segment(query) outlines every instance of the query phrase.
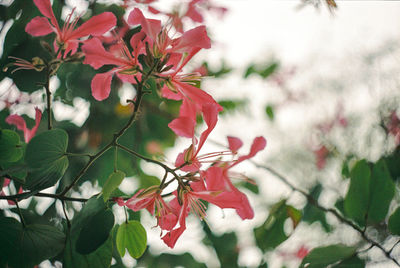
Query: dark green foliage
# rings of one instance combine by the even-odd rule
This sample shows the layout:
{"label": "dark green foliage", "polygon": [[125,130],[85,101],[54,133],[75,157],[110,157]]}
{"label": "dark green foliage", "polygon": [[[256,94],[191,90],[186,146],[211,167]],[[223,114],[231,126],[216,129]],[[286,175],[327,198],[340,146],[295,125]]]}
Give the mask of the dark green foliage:
{"label": "dark green foliage", "polygon": [[[332,228],[327,222],[325,213],[308,202],[304,208],[303,209],[303,216],[302,220],[309,223],[318,222],[320,223],[326,232],[330,232]],[[318,200],[322,190],[322,185],[320,184],[315,185],[310,192],[310,195],[315,199],[313,200]]]}
{"label": "dark green foliage", "polygon": [[47,188],[54,185],[64,175],[69,163],[66,153],[68,145],[68,135],[64,130],[58,129],[53,129],[36,135],[29,143],[26,150],[25,160],[28,166],[31,170],[28,174],[26,181],[26,188],[30,190],[39,190]]}
{"label": "dark green foliage", "polygon": [[233,267],[231,268],[239,267],[237,262],[238,260],[238,255],[237,238],[235,233],[226,233],[220,236],[214,235],[206,224],[203,224],[203,228],[206,234],[206,238],[204,240],[205,244],[211,245],[216,251],[221,267]]}
{"label": "dark green foliage", "polygon": [[[329,265],[345,260],[353,256],[356,251],[356,247],[350,247],[338,244],[329,246],[316,248],[311,251],[303,260],[300,267],[317,268],[325,268]],[[346,267],[344,266],[334,266],[337,267]]]}
{"label": "dark green foliage", "polygon": [[31,267],[38,264],[44,260],[54,257],[64,249],[65,241],[65,234],[53,226],[40,224],[31,224],[24,226],[19,222],[12,218],[8,218],[2,217],[0,221],[1,230],[0,235],[1,240],[0,247],[1,251],[0,256],[0,263],[7,264],[11,267],[17,268],[24,267]]}
{"label": "dark green foliage", "polygon": [[293,229],[295,229],[301,218],[301,212],[291,206],[286,204],[286,200],[282,200],[274,205],[270,210],[270,214],[264,224],[254,230],[255,237],[257,246],[264,251],[270,250],[276,247],[286,240],[290,236],[284,232],[284,225],[287,219],[291,219],[293,225]]}

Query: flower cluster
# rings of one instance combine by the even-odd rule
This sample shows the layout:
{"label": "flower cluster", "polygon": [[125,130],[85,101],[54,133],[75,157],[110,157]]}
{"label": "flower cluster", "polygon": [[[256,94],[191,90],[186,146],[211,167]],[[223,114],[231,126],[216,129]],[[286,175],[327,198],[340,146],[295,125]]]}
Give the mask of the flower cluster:
{"label": "flower cluster", "polygon": [[[91,66],[97,70],[106,65],[111,68],[104,72],[96,73],[91,82],[92,95],[98,102],[110,97],[112,78],[133,84],[139,93],[150,78],[156,82],[159,93],[163,98],[181,101],[179,116],[170,122],[168,126],[176,135],[191,139],[190,146],[177,156],[174,168],[166,168],[166,173],[173,176],[167,182],[167,174],[159,185],[140,190],[128,200],[117,199],[118,203],[135,211],[146,209],[157,218],[158,224],[162,231],[162,240],[173,249],[177,240],[186,228],[186,218],[191,211],[203,219],[206,215],[204,201],[211,203],[221,208],[233,208],[243,220],[254,218],[254,212],[245,194],[235,187],[230,179],[236,174],[230,171],[237,164],[254,156],[266,146],[266,140],[262,137],[255,138],[248,154],[239,154],[238,151],[243,144],[238,138],[228,137],[228,147],[226,151],[201,154],[201,150],[207,139],[216,126],[219,114],[223,109],[209,94],[197,87],[201,78],[200,73],[186,73],[184,69],[188,62],[202,49],[208,49],[212,45],[205,26],[201,25],[185,31],[182,25],[182,18],[187,17],[196,22],[202,22],[203,18],[197,7],[201,4],[208,9],[220,9],[211,5],[209,1],[192,0],[183,16],[176,13],[164,13],[169,19],[165,26],[160,20],[146,17],[137,6],[131,11],[126,22],[118,29],[114,29],[111,37],[102,35],[116,26],[116,18],[112,13],[106,12],[93,17],[77,27],[80,17],[73,18],[73,11],[67,18],[64,26],[60,27],[50,5],[50,0],[33,0],[44,17],[36,17],[26,25],[26,32],[34,36],[39,36],[55,33],[54,46],[55,55],[60,61],[67,60],[79,51],[84,55],[83,63]],[[7,121],[25,132],[27,142],[34,134],[38,126],[29,131],[18,116],[13,116]],[[203,119],[207,127],[198,138],[194,135],[199,116]],[[33,69],[38,67],[28,62],[21,62],[18,68]],[[173,182],[177,183],[177,189],[166,194],[164,190]],[[133,35],[125,41],[125,34],[131,29],[137,29]],[[134,1],[134,4],[151,4],[155,1]],[[161,13],[151,6],[147,9],[153,13]],[[126,8],[131,1],[123,1]],[[41,120],[37,115],[37,123]],[[134,105],[139,105],[133,100]],[[84,40],[80,39],[90,36]]]}

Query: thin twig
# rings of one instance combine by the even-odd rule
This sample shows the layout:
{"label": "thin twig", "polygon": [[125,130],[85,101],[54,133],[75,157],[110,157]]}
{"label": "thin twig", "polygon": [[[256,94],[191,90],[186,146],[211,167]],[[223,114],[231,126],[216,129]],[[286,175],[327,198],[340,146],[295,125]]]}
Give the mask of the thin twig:
{"label": "thin twig", "polygon": [[347,225],[351,227],[360,234],[362,238],[373,246],[378,248],[384,253],[386,257],[392,261],[398,266],[400,267],[400,263],[396,259],[390,255],[391,251],[386,250],[383,246],[374,240],[367,236],[364,230],[359,227],[348,219],[340,215],[338,211],[332,208],[327,208],[319,204],[317,200],[313,198],[310,194],[294,185],[286,178],[272,168],[264,165],[259,164],[254,161],[250,160],[250,162],[259,168],[266,170],[276,177],[284,183],[290,188],[306,197],[309,203],[314,206],[320,210],[324,211],[324,212],[333,214],[338,220]]}

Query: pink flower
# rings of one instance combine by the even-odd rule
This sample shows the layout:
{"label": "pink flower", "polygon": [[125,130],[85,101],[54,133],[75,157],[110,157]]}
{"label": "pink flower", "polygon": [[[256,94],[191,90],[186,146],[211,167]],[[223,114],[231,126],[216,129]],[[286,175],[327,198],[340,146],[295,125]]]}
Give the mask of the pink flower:
{"label": "pink flower", "polygon": [[202,184],[202,182],[198,181],[200,182],[191,183],[190,187],[188,186],[183,186],[177,190],[179,191],[175,193],[176,197],[170,201],[169,205],[173,208],[178,218],[176,225],[167,232],[162,238],[166,245],[173,249],[178,239],[186,229],[186,218],[191,210],[193,212],[201,219],[205,218],[206,214],[205,212],[206,206],[201,202],[200,198],[204,200],[211,203],[215,203],[224,202],[219,200],[222,196],[218,197],[218,193],[207,191]]}
{"label": "pink flower", "polygon": [[179,38],[171,39],[168,35],[168,30],[162,27],[160,20],[150,19],[146,18],[138,8],[136,8],[129,14],[128,23],[132,25],[142,25],[142,30],[151,41],[150,45],[152,48],[154,56],[162,58],[168,54],[173,54],[177,53],[181,55],[184,53],[192,54],[196,54],[199,50],[203,48],[207,49],[211,47],[211,42],[206,31],[205,26],[200,26],[184,32]]}
{"label": "pink flower", "polygon": [[100,40],[96,38],[89,39],[82,47],[82,50],[85,56],[84,64],[90,64],[93,68],[98,69],[105,65],[113,65],[117,66],[105,73],[99,73],[94,76],[91,83],[92,95],[96,100],[101,101],[107,98],[110,93],[113,74],[115,74],[124,82],[134,83],[135,81],[134,77],[141,77],[137,69],[141,67],[138,61],[138,56],[144,46],[142,41],[145,37],[144,32],[139,32],[130,38],[130,44],[133,49],[132,54],[128,49],[126,45],[121,41],[113,47],[113,53],[106,51],[103,46]]}
{"label": "pink flower", "polygon": [[390,116],[390,120],[388,124],[387,125],[387,129],[388,133],[392,135],[395,139],[395,144],[398,145],[400,144],[400,120],[396,113],[396,111],[392,111],[391,115]]}
{"label": "pink flower", "polygon": [[163,230],[170,230],[176,225],[177,221],[177,217],[173,211],[167,203],[163,199],[160,194],[161,191],[158,186],[152,186],[148,188],[140,190],[132,197],[123,204],[134,211],[138,211],[145,208],[153,215],[156,214],[158,222],[158,226]]}
{"label": "pink flower", "polygon": [[62,28],[59,27],[57,20],[54,15],[51,5],[50,0],[34,0],[35,4],[44,17],[37,16],[30,21],[26,26],[25,31],[33,36],[43,36],[55,32],[57,36],[54,45],[57,50],[59,46],[64,52],[64,56],[71,52],[71,55],[76,52],[79,44],[79,38],[81,38],[89,35],[98,36],[103,34],[116,25],[116,17],[110,12],[105,12],[93,17],[75,29],[79,19],[78,17],[71,21],[73,11],[68,17]]}
{"label": "pink flower", "polygon": [[36,107],[35,108],[35,125],[32,129],[28,129],[26,125],[26,123],[23,117],[19,115],[13,114],[15,115],[9,115],[5,120],[8,124],[15,125],[18,129],[23,131],[24,135],[25,142],[28,143],[32,138],[35,135],[40,123],[42,115],[41,111]]}
{"label": "pink flower", "polygon": [[182,166],[185,162],[190,163],[181,168],[182,171],[193,172],[198,171],[201,166],[201,159],[198,155],[207,138],[211,132],[215,128],[218,118],[218,106],[214,104],[206,104],[202,106],[203,117],[205,122],[207,126],[207,129],[203,131],[200,137],[198,144],[196,138],[194,138],[194,133],[195,121],[188,117],[183,116],[173,120],[168,126],[178,135],[192,138],[192,144],[183,152],[179,154],[176,160],[175,164],[176,168]]}
{"label": "pink flower", "polygon": [[316,161],[317,168],[320,170],[321,170],[325,167],[326,163],[326,159],[329,154],[329,151],[326,146],[322,145],[317,149],[313,151]]}

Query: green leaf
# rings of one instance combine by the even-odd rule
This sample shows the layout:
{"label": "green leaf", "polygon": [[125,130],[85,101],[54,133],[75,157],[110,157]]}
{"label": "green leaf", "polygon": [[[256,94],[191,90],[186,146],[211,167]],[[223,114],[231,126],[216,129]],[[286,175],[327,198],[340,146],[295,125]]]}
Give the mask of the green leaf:
{"label": "green leaf", "polygon": [[109,198],[111,194],[114,190],[118,188],[118,187],[121,183],[125,177],[125,173],[121,171],[117,171],[113,173],[109,176],[109,177],[104,185],[102,190],[103,200],[106,202]]}
{"label": "green leaf", "polygon": [[356,247],[350,247],[339,244],[335,244],[337,245],[332,245],[324,247],[319,247],[312,250],[303,260],[300,267],[315,268],[325,268],[329,265],[346,259],[354,255],[356,251]]}
{"label": "green leaf", "polygon": [[64,174],[69,164],[66,154],[68,143],[68,135],[64,130],[58,129],[53,129],[42,133],[34,137],[29,143],[26,149],[26,154],[25,159],[28,165],[33,171],[29,173],[26,182],[26,187],[31,190],[39,190],[47,188],[54,185]]}
{"label": "green leaf", "polygon": [[263,70],[259,72],[259,74],[263,79],[264,77],[264,79],[268,77],[272,74],[278,69],[279,65],[277,62],[274,62],[272,63]]}
{"label": "green leaf", "polygon": [[338,264],[333,266],[333,267],[338,268],[364,268],[365,266],[365,261],[360,259],[358,256],[353,256],[352,258],[346,259],[342,261]]}
{"label": "green leaf", "polygon": [[344,203],[344,209],[346,214],[351,218],[357,221],[358,223],[363,224],[365,223],[365,218],[368,210],[369,202],[370,190],[371,172],[366,160],[362,160],[356,163],[350,174],[350,186],[345,198]]}
{"label": "green leaf", "polygon": [[[274,248],[279,245],[286,240],[289,236],[285,234],[284,227],[285,222],[289,216],[288,211],[288,207],[290,207],[286,205],[286,200],[282,200],[274,205],[270,210],[270,214],[267,219],[263,225],[259,227],[254,229],[254,232],[257,246],[264,251]],[[297,212],[292,211],[294,219],[297,217]],[[292,220],[295,228],[295,224],[296,220]]]}
{"label": "green leaf", "polygon": [[207,237],[203,240],[206,245],[210,245],[214,248],[219,260],[222,267],[227,267],[234,268],[239,267],[237,262],[239,253],[237,250],[237,239],[236,234],[232,232],[230,233],[226,233],[220,236],[216,236],[210,229],[207,224],[203,224],[203,228]]}
{"label": "green leaf", "polygon": [[23,151],[20,145],[20,140],[19,136],[16,132],[6,129],[1,129],[0,132],[0,163],[3,162],[7,163],[8,162],[15,162],[19,160],[22,156],[23,155]]}
{"label": "green leaf", "polygon": [[21,250],[24,260],[27,263],[38,264],[44,260],[51,258],[55,256],[60,253],[63,249],[65,244],[65,234],[53,226],[47,225],[32,224],[27,226],[23,230],[21,245]]}
{"label": "green leaf", "polygon": [[[325,213],[317,208],[313,205],[308,202],[306,206],[304,207],[302,220],[309,223],[318,222],[320,223],[326,232],[330,232],[332,228],[331,227],[327,222]],[[310,191],[310,195],[316,200],[318,200],[322,190],[322,188],[321,184],[318,184]]]}
{"label": "green leaf", "polygon": [[16,267],[16,266],[20,261],[20,245],[19,243],[22,232],[22,226],[20,222],[13,218],[5,217],[0,217],[0,242],[1,240],[0,247],[0,263],[8,264],[12,267]]}
{"label": "green leaf", "polygon": [[[84,255],[77,252],[76,245],[79,238],[83,234],[85,227],[87,231],[90,226],[97,229],[94,225],[99,224],[103,226],[108,224],[96,222],[96,216],[105,212],[107,208],[103,200],[94,196],[88,200],[82,209],[73,219],[71,228],[68,236],[66,248],[64,254],[63,267],[70,268],[80,267],[85,268],[109,267],[111,263],[113,247],[112,235],[108,235],[108,240],[94,251],[88,254]],[[104,216],[98,218],[106,218],[110,216]],[[98,229],[108,229],[103,227]],[[86,239],[80,238],[84,241]]]}
{"label": "green leaf", "polygon": [[400,235],[400,207],[398,207],[394,213],[389,217],[388,226],[389,229],[391,233],[396,235]]}
{"label": "green leaf", "polygon": [[146,232],[144,228],[139,221],[130,221],[127,223],[123,223],[118,229],[116,240],[117,248],[121,256],[125,256],[125,249],[127,249],[130,255],[134,258],[139,258],[144,252],[146,248],[147,242],[147,237]]}
{"label": "green leaf", "polygon": [[271,105],[267,105],[265,109],[265,111],[269,119],[272,121],[274,120],[274,109]]}
{"label": "green leaf", "polygon": [[72,237],[68,238],[67,241],[66,249],[64,252],[63,267],[68,268],[78,268],[76,267],[83,268],[105,268],[110,267],[112,259],[112,254],[113,246],[112,237],[110,236],[106,242],[95,251],[89,254],[85,255],[79,254],[75,249],[74,244],[74,238]]}
{"label": "green leaf", "polygon": [[79,234],[81,229],[85,226],[86,226],[89,221],[96,215],[102,211],[105,211],[107,207],[106,206],[102,199],[95,197],[90,198],[83,207],[81,211],[75,216],[72,222],[71,232],[75,234]]}
{"label": "green leaf", "polygon": [[395,186],[385,162],[382,158],[381,160],[374,164],[372,171],[370,190],[371,191],[369,208],[368,211],[368,221],[375,223],[377,223],[385,219],[392,199],[393,199],[395,191]]}
{"label": "green leaf", "polygon": [[292,206],[288,206],[286,207],[287,211],[287,214],[290,218],[291,219],[293,224],[293,228],[296,228],[300,221],[302,217],[302,215],[301,211],[298,210]]}
{"label": "green leaf", "polygon": [[90,254],[101,246],[108,238],[111,230],[114,224],[114,216],[111,210],[107,209],[99,212],[89,219],[82,229],[76,243],[76,251],[81,254]]}

